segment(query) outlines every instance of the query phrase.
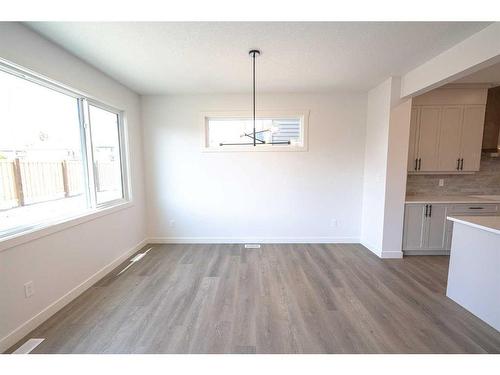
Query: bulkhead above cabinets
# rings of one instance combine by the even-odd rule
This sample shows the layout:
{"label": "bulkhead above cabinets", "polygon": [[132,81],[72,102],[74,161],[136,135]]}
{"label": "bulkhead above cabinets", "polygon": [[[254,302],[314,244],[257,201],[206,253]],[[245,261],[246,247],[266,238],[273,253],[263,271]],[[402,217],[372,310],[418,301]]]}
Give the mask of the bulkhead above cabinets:
{"label": "bulkhead above cabinets", "polygon": [[408,172],[414,174],[437,174],[442,173],[451,174],[470,173],[479,171],[481,155],[487,88],[444,88],[437,89],[413,99],[412,105],[408,162]]}

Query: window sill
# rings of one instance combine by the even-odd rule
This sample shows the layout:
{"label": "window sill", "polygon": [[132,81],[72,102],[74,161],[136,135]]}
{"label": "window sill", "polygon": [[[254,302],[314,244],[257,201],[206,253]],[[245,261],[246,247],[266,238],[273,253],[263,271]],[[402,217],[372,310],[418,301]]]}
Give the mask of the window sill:
{"label": "window sill", "polygon": [[34,228],[30,228],[24,231],[0,238],[0,252],[14,247],[52,234],[83,223],[129,208],[135,205],[130,201],[124,201],[109,207],[86,211],[83,213],[73,216],[55,220],[49,223],[40,225]]}

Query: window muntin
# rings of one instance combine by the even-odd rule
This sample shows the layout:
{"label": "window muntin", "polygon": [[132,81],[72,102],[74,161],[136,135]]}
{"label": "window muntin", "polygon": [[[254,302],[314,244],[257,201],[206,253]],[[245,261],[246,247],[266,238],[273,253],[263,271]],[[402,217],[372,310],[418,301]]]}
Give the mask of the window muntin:
{"label": "window muntin", "polygon": [[[32,229],[44,227],[56,221],[91,211],[104,204],[111,205],[125,200],[128,195],[124,177],[123,158],[122,116],[119,111],[107,111],[89,104],[87,98],[66,88],[27,73],[20,74],[17,69],[1,63],[0,68],[0,238]],[[111,176],[107,191],[102,194],[93,194],[96,190],[95,181],[88,166],[95,165],[94,154],[99,161],[103,159],[101,151],[105,145],[109,145],[108,155],[112,155],[111,167],[107,166],[111,173],[104,173],[107,177]],[[93,136],[90,132],[90,114],[91,110],[94,114]],[[107,120],[102,120],[99,111],[109,114]],[[93,153],[91,146],[94,141],[96,147]]]}
{"label": "window muntin", "polygon": [[[253,119],[249,117],[236,117],[230,116],[205,116],[205,148],[213,150],[258,150],[264,148],[268,150],[286,149],[290,150],[299,149],[303,149],[305,145],[305,125],[303,116],[269,116],[257,118],[255,124],[257,142],[263,143],[258,146],[230,145],[236,143],[252,143],[253,125]],[[273,142],[288,142],[289,140],[290,144],[270,144]]]}

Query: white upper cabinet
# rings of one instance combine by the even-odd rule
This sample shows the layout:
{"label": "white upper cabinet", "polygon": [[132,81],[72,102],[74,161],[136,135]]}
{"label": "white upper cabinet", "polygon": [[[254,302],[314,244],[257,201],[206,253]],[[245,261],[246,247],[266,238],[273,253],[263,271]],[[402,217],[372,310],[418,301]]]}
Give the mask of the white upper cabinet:
{"label": "white upper cabinet", "polygon": [[408,155],[408,171],[413,171],[417,169],[417,153],[418,155],[417,148],[417,142],[418,138],[417,135],[418,125],[420,113],[420,109],[413,106],[411,110],[410,129],[410,139]]}
{"label": "white upper cabinet", "polygon": [[478,171],[480,167],[480,162],[487,89],[437,89],[414,99],[411,115],[408,169],[409,173],[467,173]]}
{"label": "white upper cabinet", "polygon": [[439,128],[441,109],[438,107],[421,107],[420,110],[418,136],[418,156],[417,165],[418,171],[435,171],[438,166],[438,150]]}
{"label": "white upper cabinet", "polygon": [[478,171],[480,166],[481,150],[484,126],[485,110],[485,106],[481,105],[466,105],[464,108],[464,114],[463,118],[461,150],[460,156],[461,158],[461,170],[466,171]]}
{"label": "white upper cabinet", "polygon": [[459,170],[459,160],[462,136],[462,126],[463,108],[460,106],[444,106],[441,111],[441,122],[439,136],[438,161],[437,171],[446,171]]}

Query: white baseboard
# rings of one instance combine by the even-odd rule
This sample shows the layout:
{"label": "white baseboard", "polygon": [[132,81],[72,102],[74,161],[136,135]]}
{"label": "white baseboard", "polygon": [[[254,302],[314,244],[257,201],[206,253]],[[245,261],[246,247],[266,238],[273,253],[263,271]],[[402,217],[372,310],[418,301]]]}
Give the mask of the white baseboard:
{"label": "white baseboard", "polygon": [[362,241],[361,244],[363,246],[372,252],[380,258],[383,259],[398,259],[403,258],[403,253],[401,250],[397,251],[381,251],[371,244]]}
{"label": "white baseboard", "polygon": [[351,237],[257,237],[250,237],[246,238],[240,237],[149,237],[148,242],[152,244],[229,244],[252,243],[295,243],[299,244],[304,243],[359,243],[359,238]]}
{"label": "white baseboard", "polygon": [[2,353],[20,340],[26,335],[81,294],[117,266],[143,247],[149,242],[148,239],[145,239],[126,251],[120,256],[94,274],[37,314],[0,340],[0,353]]}
{"label": "white baseboard", "polygon": [[379,256],[383,259],[398,259],[403,258],[403,252],[401,251],[382,251],[381,256]]}
{"label": "white baseboard", "polygon": [[373,245],[365,241],[360,241],[360,244],[370,251],[376,255],[381,258],[382,256],[381,257],[382,252],[379,250]]}

